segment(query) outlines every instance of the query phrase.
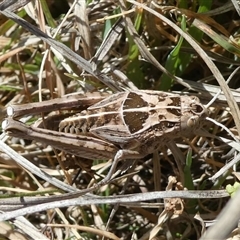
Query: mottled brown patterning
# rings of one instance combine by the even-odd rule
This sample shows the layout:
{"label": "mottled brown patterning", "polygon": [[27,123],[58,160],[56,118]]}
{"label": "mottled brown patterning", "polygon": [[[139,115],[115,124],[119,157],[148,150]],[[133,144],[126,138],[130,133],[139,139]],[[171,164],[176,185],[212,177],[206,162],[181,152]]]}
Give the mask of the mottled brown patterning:
{"label": "mottled brown patterning", "polygon": [[[140,91],[129,91],[116,93],[106,97],[101,95],[88,93],[85,97],[82,95],[51,100],[40,103],[19,105],[10,106],[7,110],[9,117],[3,122],[2,127],[9,135],[43,142],[56,148],[67,152],[74,155],[89,159],[106,159],[113,158],[113,164],[105,180],[110,178],[115,169],[117,162],[123,159],[133,159],[142,158],[147,155],[152,153],[160,147],[169,141],[182,136],[188,137],[201,127],[201,124],[207,115],[207,110],[200,102],[198,98],[194,96],[183,96],[176,94],[157,91]],[[57,102],[63,108],[77,108],[82,110],[78,113],[62,120],[59,125],[59,132],[34,126],[28,126],[14,119],[22,114],[25,108],[28,114],[32,112],[39,112],[40,108],[47,111],[47,107],[52,111],[57,109]],[[83,107],[79,107],[82,101]]]}
{"label": "mottled brown patterning", "polygon": [[112,143],[118,146],[122,149],[136,149],[143,154],[143,151],[148,154],[153,152],[159,146],[166,143],[166,141],[182,136],[188,136],[201,126],[200,124],[206,116],[206,110],[197,97],[189,96],[182,96],[175,94],[167,93],[156,91],[136,91],[134,92],[121,92],[113,95],[89,107],[85,110],[75,115],[65,119],[59,125],[60,131],[80,135],[84,134],[96,137]]}

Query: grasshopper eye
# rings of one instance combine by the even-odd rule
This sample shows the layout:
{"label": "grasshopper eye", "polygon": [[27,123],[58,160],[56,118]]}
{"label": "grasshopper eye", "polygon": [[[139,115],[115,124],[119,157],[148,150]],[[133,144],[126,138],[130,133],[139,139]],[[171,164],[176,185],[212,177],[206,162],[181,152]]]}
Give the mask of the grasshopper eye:
{"label": "grasshopper eye", "polygon": [[197,125],[199,121],[199,117],[197,116],[194,116],[190,117],[187,121],[187,127],[191,128],[195,126],[197,126]]}
{"label": "grasshopper eye", "polygon": [[184,116],[181,120],[181,126],[180,124],[182,135],[187,136],[191,136],[193,134],[194,130],[199,128],[201,124],[201,115],[199,114],[196,116]]}

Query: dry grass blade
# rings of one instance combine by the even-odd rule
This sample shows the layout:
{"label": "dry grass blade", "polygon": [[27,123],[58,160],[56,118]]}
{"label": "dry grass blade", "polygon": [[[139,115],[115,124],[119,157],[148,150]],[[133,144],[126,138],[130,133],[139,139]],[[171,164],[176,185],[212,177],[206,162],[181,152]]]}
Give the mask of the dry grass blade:
{"label": "dry grass blade", "polygon": [[113,26],[107,34],[104,40],[98,50],[95,54],[93,60],[91,61],[95,62],[96,65],[103,60],[104,56],[105,58],[106,56],[113,45],[114,43],[117,39],[122,31],[123,31],[124,27],[124,23],[122,18],[120,18]]}
{"label": "dry grass blade", "polygon": [[[27,233],[28,236],[34,239],[39,239],[48,240],[48,239],[45,235],[41,233],[28,221],[23,217],[19,217],[15,220],[14,221],[14,225],[18,228],[22,230],[23,232]],[[15,236],[15,240],[16,238],[20,240],[19,236]]]}
{"label": "dry grass blade", "polygon": [[82,39],[83,43],[84,57],[88,60],[92,58],[92,53],[93,51],[91,42],[91,38],[90,33],[88,20],[86,7],[86,3],[83,1],[81,2],[77,2],[77,4],[75,6],[75,12],[76,18],[80,18],[77,21],[77,26],[79,30],[80,35],[85,37]]}
{"label": "dry grass blade", "polygon": [[11,0],[5,0],[0,3],[0,9],[2,10],[4,10],[8,9],[9,11],[13,11],[13,12],[19,8],[23,7],[24,6],[30,2],[30,0],[21,0],[17,1]]}
{"label": "dry grass blade", "polygon": [[[207,103],[221,90],[219,86],[211,85],[210,84],[194,82],[186,80],[187,84],[188,82],[190,86],[191,84],[192,89],[198,92],[201,92],[202,99]],[[227,106],[226,97],[222,92],[218,95],[216,102],[216,104],[220,104],[226,107]],[[231,89],[232,95],[233,93],[234,98],[238,105],[240,104],[240,94],[239,90],[237,90]]]}
{"label": "dry grass blade", "polygon": [[[102,197],[96,196],[92,196],[80,198],[78,193],[71,193],[67,194],[57,197],[49,197],[47,203],[41,203],[41,198],[29,199],[26,196],[27,205],[29,204],[30,206],[16,210],[4,213],[0,215],[0,221],[4,221],[7,220],[24,215],[38,212],[43,211],[54,208],[63,207],[76,206],[84,206],[94,204],[98,205],[101,204],[118,204],[116,203],[125,204],[129,204],[143,201],[147,201],[152,200],[164,198],[194,198],[198,199],[207,198],[213,199],[214,198],[221,198],[228,197],[228,193],[224,190],[215,190],[210,191],[164,191],[145,193],[128,195],[118,196]],[[18,200],[20,206],[21,202],[21,198],[13,201],[15,205]],[[2,204],[9,204],[9,201],[1,200]],[[44,198],[44,202],[48,199]]]}
{"label": "dry grass blade", "polygon": [[[211,227],[209,229],[200,239],[204,240],[205,239],[216,239],[222,240],[226,239],[231,232],[232,230],[237,224],[239,220],[240,209],[238,207],[240,203],[240,190],[238,190],[235,197],[231,199],[219,215],[215,224]],[[226,219],[228,219],[228,223],[226,225]]]}
{"label": "dry grass blade", "polygon": [[232,3],[238,14],[240,17],[240,9],[239,2],[235,0],[232,0]]}

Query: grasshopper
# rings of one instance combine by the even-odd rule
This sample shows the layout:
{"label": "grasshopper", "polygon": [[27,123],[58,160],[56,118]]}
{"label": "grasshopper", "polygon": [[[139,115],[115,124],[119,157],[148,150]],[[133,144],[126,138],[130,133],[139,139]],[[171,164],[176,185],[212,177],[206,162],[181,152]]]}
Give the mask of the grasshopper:
{"label": "grasshopper", "polygon": [[[188,137],[201,127],[202,123],[208,114],[206,108],[202,105],[197,97],[158,91],[144,90],[138,90],[132,91],[119,92],[114,94],[104,95],[93,93],[88,93],[85,95],[77,94],[38,103],[33,103],[9,106],[7,109],[8,118],[3,121],[2,128],[8,135],[43,142],[57,149],[65,151],[68,153],[88,159],[113,159],[113,163],[107,175],[101,182],[106,184],[111,178],[119,161],[126,159],[140,159],[154,152],[173,139],[181,137]],[[61,121],[50,116],[45,119],[58,128],[53,130],[45,129],[40,126],[28,126],[16,119],[25,114],[38,113],[44,111],[52,111],[61,109],[74,109],[78,111],[67,117],[63,115]]]}

